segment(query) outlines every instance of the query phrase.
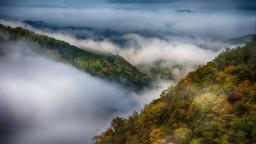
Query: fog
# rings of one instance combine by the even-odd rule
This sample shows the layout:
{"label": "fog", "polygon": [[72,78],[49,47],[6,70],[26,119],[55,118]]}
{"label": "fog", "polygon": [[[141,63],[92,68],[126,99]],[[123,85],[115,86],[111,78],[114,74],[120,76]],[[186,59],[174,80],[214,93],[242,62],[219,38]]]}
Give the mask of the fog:
{"label": "fog", "polygon": [[[212,59],[227,47],[236,47],[224,40],[236,37],[256,33],[256,24],[255,7],[239,0],[225,3],[220,2],[215,5],[207,3],[207,7],[201,3],[186,3],[176,3],[165,0],[156,1],[134,0],[98,0],[94,1],[90,0],[81,1],[59,0],[53,1],[26,0],[22,1],[16,0],[0,1],[0,23],[13,27],[22,27],[38,34],[42,34],[56,39],[65,41],[82,49],[105,52],[119,55],[140,68],[141,65],[156,65],[159,61],[168,68],[178,64],[184,66],[185,70],[183,75],[195,67]],[[38,44],[26,41],[7,41],[0,39],[0,143],[15,144],[83,144],[91,143],[91,139],[107,128],[114,117],[119,116],[127,116],[135,110],[140,111],[143,106],[159,96],[160,92],[172,84],[171,82],[155,82],[155,87],[136,93],[122,87],[118,84],[97,78],[79,70],[70,65],[55,61],[50,56],[46,54]],[[26,20],[42,21],[46,26],[35,26],[22,22]]]}
{"label": "fog", "polygon": [[[134,1],[101,1],[99,5],[88,4],[77,7],[72,5],[64,7],[60,5],[56,6],[42,6],[38,5],[30,6],[1,6],[0,22],[8,25],[24,27],[37,33],[47,35],[54,38],[65,41],[80,48],[107,52],[120,55],[134,65],[140,65],[151,64],[158,61],[163,61],[170,66],[178,64],[188,66],[187,71],[191,70],[191,67],[201,64],[212,59],[225,48],[233,46],[224,41],[228,39],[256,33],[256,18],[254,10],[242,10],[235,7],[231,8],[225,8],[221,6],[218,8],[208,8],[211,6],[197,6],[196,3],[188,6],[183,3],[165,3],[161,5],[162,1],[154,1],[161,4],[146,4],[144,0],[139,4],[134,4]],[[46,26],[35,27],[21,22],[25,20],[40,21],[45,22]],[[125,46],[117,44],[115,39],[124,41]],[[241,2],[232,2],[233,6]],[[107,29],[112,31],[104,33]],[[230,5],[231,1],[226,1]]]}
{"label": "fog", "polygon": [[136,6],[123,7],[123,5],[111,6],[107,5],[103,7],[100,6],[96,7],[94,6],[90,7],[86,7],[82,8],[68,7],[69,8],[55,7],[15,7],[1,6],[0,15],[1,18],[18,20],[37,20],[61,26],[77,26],[81,27],[85,26],[92,27],[99,29],[108,29],[120,31],[139,31],[143,30],[150,31],[157,34],[162,33],[172,35],[194,36],[215,39],[226,39],[248,34],[255,33],[255,15],[254,11],[232,10],[219,10],[191,9],[191,12],[183,12],[178,10],[185,10],[187,9],[180,6],[178,8],[174,7],[162,7]]}
{"label": "fog", "polygon": [[49,57],[41,53],[38,45],[28,42],[21,41],[17,42],[1,42],[1,48],[0,65],[1,69],[0,76],[0,104],[1,108],[0,115],[0,124],[3,131],[0,135],[2,142],[10,144],[33,144],[74,143],[78,144],[90,143],[93,136],[98,134],[109,126],[111,119],[116,116],[126,116],[135,110],[139,110],[146,103],[159,96],[161,90],[167,86],[167,83],[163,83],[155,89],[147,90],[138,94],[124,89],[116,84],[93,77],[85,73],[80,71],[72,66],[54,61]]}
{"label": "fog", "polygon": [[231,48],[237,45],[232,45],[224,41],[207,39],[198,37],[195,38],[178,36],[165,36],[164,38],[156,37],[157,36],[148,37],[135,33],[126,33],[120,36],[126,43],[124,48],[117,44],[112,41],[111,38],[105,37],[100,40],[95,39],[94,36],[84,39],[76,38],[76,36],[69,32],[59,32],[37,28],[31,26],[21,22],[6,20],[0,20],[0,23],[13,27],[22,27],[33,31],[39,34],[47,35],[56,39],[65,41],[82,49],[88,50],[99,51],[105,52],[113,54],[117,54],[123,57],[132,64],[137,66],[140,65],[151,65],[157,62],[162,61],[164,65],[170,67],[178,64],[183,65],[185,69],[185,73],[189,71],[199,64],[202,64],[214,58],[218,54],[226,48]]}

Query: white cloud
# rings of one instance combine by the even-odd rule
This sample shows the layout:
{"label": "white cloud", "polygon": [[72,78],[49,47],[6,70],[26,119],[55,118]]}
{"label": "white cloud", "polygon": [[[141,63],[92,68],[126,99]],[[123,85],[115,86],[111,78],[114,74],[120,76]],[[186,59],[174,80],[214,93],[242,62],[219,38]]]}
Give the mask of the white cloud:
{"label": "white cloud", "polygon": [[[33,31],[39,34],[47,35],[56,39],[65,41],[80,48],[85,49],[89,49],[99,51],[108,52],[114,54],[118,54],[122,56],[134,65],[151,63],[160,60],[168,61],[172,62],[176,64],[182,64],[186,63],[193,64],[201,64],[206,62],[210,60],[216,56],[219,52],[230,45],[219,41],[212,41],[205,39],[186,39],[186,36],[182,41],[182,37],[172,37],[164,39],[159,38],[155,37],[151,38],[146,38],[140,35],[136,34],[127,34],[122,37],[127,41],[136,44],[132,44],[127,48],[123,48],[106,39],[100,40],[95,40],[90,38],[86,39],[78,39],[68,34],[59,33],[53,32],[48,32],[38,29],[33,28],[28,25],[18,22],[12,21],[0,20],[0,23],[13,27],[22,27]],[[208,47],[199,47],[200,43],[201,44]]]}
{"label": "white cloud", "polygon": [[1,53],[4,54],[0,56],[0,105],[1,109],[0,114],[1,116],[0,121],[2,122],[6,120],[15,123],[8,126],[11,132],[9,142],[13,144],[24,144],[31,143],[35,144],[70,143],[89,143],[92,137],[98,134],[108,126],[112,118],[117,115],[125,115],[129,114],[134,110],[138,110],[146,103],[159,96],[160,92],[167,84],[156,89],[147,90],[139,94],[124,89],[113,83],[96,78],[78,70],[72,66],[56,62],[41,54],[35,53],[35,49],[38,45],[25,42],[9,42],[7,43],[1,43]]}

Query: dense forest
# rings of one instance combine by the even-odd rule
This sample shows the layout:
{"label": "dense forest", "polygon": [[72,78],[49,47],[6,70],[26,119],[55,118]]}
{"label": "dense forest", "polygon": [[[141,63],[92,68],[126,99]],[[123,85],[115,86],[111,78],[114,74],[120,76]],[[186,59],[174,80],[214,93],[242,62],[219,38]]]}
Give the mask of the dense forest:
{"label": "dense forest", "polygon": [[117,55],[113,55],[91,51],[83,50],[77,47],[71,45],[63,41],[57,40],[53,38],[44,35],[40,35],[28,30],[19,27],[17,28],[13,28],[0,24],[0,32],[5,35],[7,34],[10,40],[25,40],[37,43],[49,53],[54,56],[55,59],[63,62],[72,64],[78,68],[91,74],[112,80],[116,81],[126,86],[136,89],[140,89],[147,86],[151,83],[151,78],[145,74],[141,72],[135,67],[129,63],[123,58]]}
{"label": "dense forest", "polygon": [[256,37],[254,36],[253,40],[245,46],[232,49],[227,49],[213,60],[191,72],[184,78],[178,82],[176,86],[170,87],[162,92],[160,98],[145,106],[141,112],[135,112],[127,118],[122,118],[118,117],[113,120],[110,127],[99,136],[94,137],[95,144],[165,144],[169,143],[186,144],[229,144],[256,143],[256,53]]}

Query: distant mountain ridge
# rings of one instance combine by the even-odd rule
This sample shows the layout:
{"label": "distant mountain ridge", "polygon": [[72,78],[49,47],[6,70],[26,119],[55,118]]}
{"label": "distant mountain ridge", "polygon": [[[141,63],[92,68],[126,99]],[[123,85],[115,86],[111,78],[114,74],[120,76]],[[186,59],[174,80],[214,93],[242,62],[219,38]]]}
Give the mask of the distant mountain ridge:
{"label": "distant mountain ridge", "polygon": [[[117,45],[121,48],[125,49],[127,45],[131,44],[132,42],[135,46],[137,44],[133,41],[125,39],[124,37],[127,33],[125,32],[114,31],[109,29],[98,29],[90,27],[83,27],[63,26],[59,26],[40,21],[38,21],[26,20],[22,22],[34,28],[49,32],[54,32],[58,33],[59,32],[64,34],[67,33],[77,38],[78,39],[92,39],[97,41],[106,40],[106,39]],[[157,80],[172,80],[176,81],[177,77],[173,72],[174,69],[180,71],[180,74],[183,70],[183,69],[181,65],[176,65],[172,67],[167,67],[160,66],[162,62],[155,62],[154,64],[148,65],[149,64],[141,65],[135,65],[140,71],[144,73]],[[150,31],[135,31],[131,32],[128,33],[134,33],[144,36],[142,37],[158,37],[157,34],[149,32]],[[159,32],[159,38],[161,34]]]}
{"label": "distant mountain ridge", "polygon": [[225,41],[232,44],[245,44],[251,42],[254,36],[255,38],[256,34],[250,34],[248,35],[243,36],[232,38]]}
{"label": "distant mountain ridge", "polygon": [[11,40],[19,40],[26,39],[37,43],[43,47],[54,55],[59,59],[64,62],[71,64],[82,70],[87,72],[93,75],[98,76],[121,83],[122,85],[137,89],[141,89],[146,86],[148,86],[151,82],[151,78],[145,74],[141,72],[135,67],[129,63],[124,59],[120,56],[94,52],[83,50],[77,47],[71,45],[63,41],[57,40],[53,38],[44,35],[40,35],[28,30],[19,27],[17,28],[13,28],[0,24],[0,31],[4,34],[8,35]]}
{"label": "distant mountain ridge", "polygon": [[165,34],[160,32],[158,33],[152,32],[147,30],[133,31],[129,31],[123,30],[125,31],[120,31],[103,28],[98,28],[83,26],[63,26],[47,23],[43,21],[26,20],[22,22],[32,27],[38,29],[49,32],[59,32],[65,34],[67,33],[79,39],[91,39],[99,41],[104,40],[108,40],[121,47],[122,48],[126,48],[126,47],[131,42],[129,42],[123,37],[128,34],[133,34],[133,33],[141,35],[144,37],[157,37],[162,38],[163,34],[164,36]]}
{"label": "distant mountain ridge", "polygon": [[[160,33],[156,33],[148,31],[128,31],[128,33],[124,31],[122,32],[109,29],[100,29],[91,27],[87,27],[83,26],[84,27],[70,26],[61,26],[52,24],[42,21],[25,20],[23,23],[36,29],[49,32],[59,33],[71,35],[76,38],[81,40],[92,39],[96,41],[107,40],[118,46],[123,49],[131,47],[127,46],[133,44],[135,48],[136,46],[136,41],[130,40],[128,40],[123,37],[127,34],[134,33],[142,36],[146,38],[159,38],[164,39],[165,34]],[[181,65],[168,66],[164,66],[164,61],[160,62],[161,61],[157,61],[152,64],[145,64],[135,65],[140,71],[144,73],[149,75],[151,77],[158,80],[168,80],[177,81],[180,77],[180,76],[185,74],[186,72],[185,68]],[[226,40],[220,40],[221,42],[230,44],[235,45],[239,45],[243,44],[248,43],[253,36],[254,35],[245,35],[247,36],[243,36],[230,39]],[[183,13],[183,11],[187,12],[190,10],[184,9],[180,9]],[[201,46],[203,45],[198,45]],[[178,71],[178,76],[177,74]]]}

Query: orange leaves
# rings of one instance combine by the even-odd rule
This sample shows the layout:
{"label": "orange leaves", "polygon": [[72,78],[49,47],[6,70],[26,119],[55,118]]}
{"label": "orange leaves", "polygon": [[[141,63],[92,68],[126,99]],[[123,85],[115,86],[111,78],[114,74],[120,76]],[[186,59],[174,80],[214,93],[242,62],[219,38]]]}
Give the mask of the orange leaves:
{"label": "orange leaves", "polygon": [[249,80],[244,80],[246,81],[243,81],[235,88],[234,93],[235,97],[239,99],[241,99],[243,96],[243,91],[248,88],[249,88],[251,84],[250,84]]}
{"label": "orange leaves", "polygon": [[161,132],[161,131],[158,127],[157,129],[153,129],[150,134],[150,140],[152,144],[167,144],[166,140],[161,138],[162,134],[163,136],[163,132]]}
{"label": "orange leaves", "polygon": [[187,112],[188,116],[192,116],[193,111],[195,107],[195,105],[193,104],[191,104],[188,109]]}

